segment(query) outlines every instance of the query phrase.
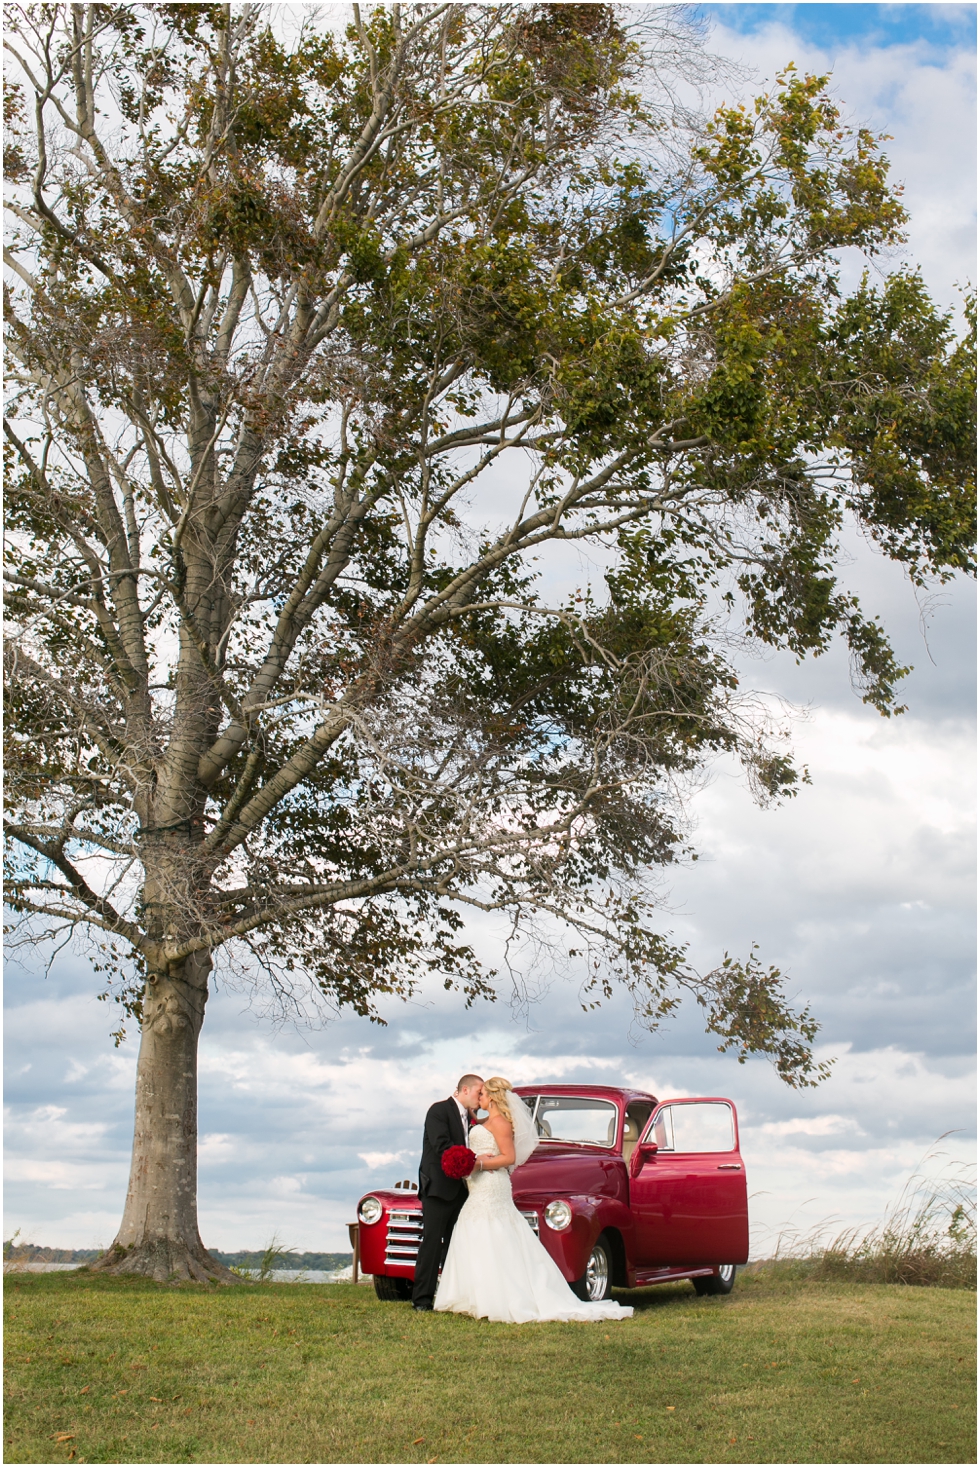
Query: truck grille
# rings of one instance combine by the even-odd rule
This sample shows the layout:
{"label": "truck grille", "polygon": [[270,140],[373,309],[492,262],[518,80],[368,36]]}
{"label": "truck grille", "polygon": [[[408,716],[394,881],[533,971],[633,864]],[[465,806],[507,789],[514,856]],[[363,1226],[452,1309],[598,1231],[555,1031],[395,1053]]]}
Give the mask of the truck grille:
{"label": "truck grille", "polygon": [[414,1265],[422,1237],[422,1214],[420,1210],[389,1212],[385,1258],[386,1263],[400,1265]]}
{"label": "truck grille", "polygon": [[[422,1214],[420,1210],[389,1212],[385,1258],[386,1264],[414,1266],[422,1237]],[[520,1213],[534,1233],[539,1237],[539,1218],[535,1211],[527,1211]]]}

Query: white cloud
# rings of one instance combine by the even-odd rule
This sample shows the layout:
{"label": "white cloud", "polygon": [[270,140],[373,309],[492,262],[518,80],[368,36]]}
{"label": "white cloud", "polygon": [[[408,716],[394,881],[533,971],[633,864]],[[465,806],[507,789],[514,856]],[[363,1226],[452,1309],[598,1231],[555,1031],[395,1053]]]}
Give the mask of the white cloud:
{"label": "white cloud", "polygon": [[32,1182],[59,1191],[104,1190],[104,1178],[101,1168],[94,1174],[88,1167],[61,1161],[41,1161],[15,1156],[8,1163],[5,1169],[6,1180],[11,1183],[22,1181]]}
{"label": "white cloud", "polygon": [[405,1160],[414,1160],[413,1153],[407,1149],[395,1152],[359,1152],[358,1156],[370,1170],[374,1170],[391,1165],[393,1163]]}
{"label": "white cloud", "polygon": [[199,1139],[198,1156],[199,1164],[218,1164],[240,1161],[240,1155],[235,1138],[232,1134],[213,1133],[201,1135]]}
{"label": "white cloud", "polygon": [[972,729],[957,725],[941,727],[908,716],[890,721],[879,720],[855,702],[854,710],[818,709],[794,730],[797,761],[809,767],[812,783],[777,811],[754,808],[736,768],[721,763],[711,784],[693,800],[701,859],[696,870],[673,883],[693,903],[720,882],[742,889],[750,862],[757,890],[794,888],[800,907],[822,917],[827,904],[843,899],[842,915],[860,902],[918,903],[925,906],[973,901],[975,747]]}
{"label": "white cloud", "polygon": [[274,1197],[290,1199],[303,1191],[303,1182],[301,1178],[294,1176],[279,1176],[271,1178],[268,1184],[268,1191]]}
{"label": "white cloud", "polygon": [[793,1135],[824,1136],[837,1135],[843,1132],[851,1132],[862,1134],[861,1129],[853,1118],[835,1114],[829,1114],[809,1118],[798,1117],[778,1122],[767,1122],[757,1129],[762,1136],[784,1136]]}

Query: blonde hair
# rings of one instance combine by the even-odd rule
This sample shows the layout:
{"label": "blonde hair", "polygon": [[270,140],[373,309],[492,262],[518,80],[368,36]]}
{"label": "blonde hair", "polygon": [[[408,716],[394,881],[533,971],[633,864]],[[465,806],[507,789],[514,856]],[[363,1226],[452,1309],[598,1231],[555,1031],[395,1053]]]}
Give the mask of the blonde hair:
{"label": "blonde hair", "polygon": [[490,1098],[496,1105],[500,1113],[509,1124],[513,1127],[513,1117],[506,1097],[508,1092],[512,1091],[512,1087],[509,1081],[501,1077],[497,1076],[484,1081],[484,1087]]}

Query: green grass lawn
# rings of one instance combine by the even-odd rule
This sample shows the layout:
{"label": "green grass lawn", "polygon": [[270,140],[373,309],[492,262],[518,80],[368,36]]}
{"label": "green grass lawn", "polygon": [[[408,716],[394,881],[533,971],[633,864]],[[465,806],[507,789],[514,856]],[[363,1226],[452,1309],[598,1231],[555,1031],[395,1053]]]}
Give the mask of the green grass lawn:
{"label": "green grass lawn", "polygon": [[5,1280],[7,1378],[4,1462],[636,1462],[974,1462],[975,1295],[965,1291],[793,1281],[763,1274],[741,1277],[730,1297],[698,1299],[687,1284],[621,1296],[637,1307],[633,1320],[616,1324],[499,1325],[453,1316],[414,1314],[407,1305],[378,1303],[370,1287],[293,1285],[173,1286],[76,1274],[8,1275]]}

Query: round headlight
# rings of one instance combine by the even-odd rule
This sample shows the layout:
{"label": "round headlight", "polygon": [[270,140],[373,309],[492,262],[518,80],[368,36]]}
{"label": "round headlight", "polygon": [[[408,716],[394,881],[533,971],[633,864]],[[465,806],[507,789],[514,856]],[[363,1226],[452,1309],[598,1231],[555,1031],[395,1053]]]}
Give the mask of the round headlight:
{"label": "round headlight", "polygon": [[359,1205],[358,1214],[359,1221],[367,1225],[372,1225],[378,1222],[383,1213],[383,1207],[379,1200],[371,1195],[363,1199]]}
{"label": "round headlight", "polygon": [[572,1209],[566,1201],[558,1199],[549,1203],[544,1211],[544,1217],[546,1222],[553,1230],[560,1231],[568,1228],[572,1220]]}

